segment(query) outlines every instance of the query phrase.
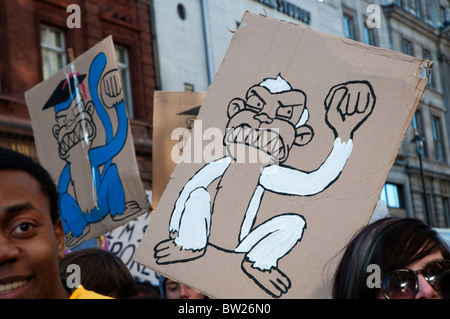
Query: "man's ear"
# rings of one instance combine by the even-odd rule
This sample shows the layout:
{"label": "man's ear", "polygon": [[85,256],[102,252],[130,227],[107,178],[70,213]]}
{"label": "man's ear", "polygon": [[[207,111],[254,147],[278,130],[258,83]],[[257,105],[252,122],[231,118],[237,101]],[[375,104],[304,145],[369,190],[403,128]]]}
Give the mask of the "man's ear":
{"label": "man's ear", "polygon": [[54,224],[54,227],[56,240],[58,255],[59,259],[61,259],[64,257],[65,249],[65,244],[64,240],[65,236],[64,235],[64,231],[61,219],[60,217]]}
{"label": "man's ear", "polygon": [[303,146],[309,143],[312,139],[314,135],[314,130],[308,125],[304,125],[299,127],[296,129],[296,136],[295,141],[294,143],[299,146]]}

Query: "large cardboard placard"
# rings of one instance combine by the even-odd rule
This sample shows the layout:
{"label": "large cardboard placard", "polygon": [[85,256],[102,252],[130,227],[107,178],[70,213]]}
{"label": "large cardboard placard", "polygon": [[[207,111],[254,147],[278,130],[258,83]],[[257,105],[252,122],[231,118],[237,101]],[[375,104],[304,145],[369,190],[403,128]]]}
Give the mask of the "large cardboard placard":
{"label": "large cardboard placard", "polygon": [[27,103],[40,162],[50,173],[58,186],[60,207],[60,212],[65,232],[67,249],[73,247],[82,242],[99,236],[148,211],[150,206],[140,178],[122,88],[112,37],[110,36],[83,54],[50,78],[25,93]]}
{"label": "large cardboard placard", "polygon": [[153,133],[153,147],[152,158],[153,162],[152,197],[152,203],[153,207],[157,207],[159,201],[179,160],[185,146],[186,141],[185,137],[189,136],[202,104],[206,95],[206,92],[173,92],[155,91],[154,96]]}
{"label": "large cardboard placard", "polygon": [[381,190],[425,86],[431,62],[308,29],[246,12],[240,27],[234,34],[228,51],[203,104],[191,135],[192,144],[203,146],[202,161],[198,162],[192,154],[184,153],[174,172],[134,258],[154,270],[216,298],[330,298],[330,280],[336,263],[333,258],[343,248],[355,231],[368,222],[377,202]]}

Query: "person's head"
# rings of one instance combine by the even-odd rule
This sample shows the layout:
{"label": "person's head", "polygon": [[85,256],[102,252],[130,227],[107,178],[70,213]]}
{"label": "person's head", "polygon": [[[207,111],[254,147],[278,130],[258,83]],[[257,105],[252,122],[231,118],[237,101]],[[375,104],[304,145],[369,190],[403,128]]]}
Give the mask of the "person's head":
{"label": "person's head", "polygon": [[164,299],[207,299],[207,297],[194,289],[188,287],[175,281],[160,275],[159,278],[159,286],[161,297]]}
{"label": "person's head", "polygon": [[129,270],[121,259],[112,253],[98,248],[88,248],[75,251],[68,254],[60,261],[60,275],[62,279],[73,273],[67,269],[69,265],[75,265],[79,266],[80,272],[80,283],[85,289],[90,290],[103,295],[119,299],[132,297],[138,295],[137,287],[134,279]]}
{"label": "person's head", "polygon": [[58,210],[58,195],[56,187],[50,175],[41,165],[26,156],[11,150],[0,148],[0,298],[66,298],[67,294],[59,278],[58,261],[64,254],[64,233]]}
{"label": "person's head", "polygon": [[150,282],[146,280],[143,281],[137,278],[135,280],[137,288],[137,296],[133,297],[136,299],[140,299],[138,298],[145,299],[161,299],[162,297],[159,288]]}
{"label": "person's head", "polygon": [[[352,239],[347,246],[336,271],[333,286],[333,298],[342,299],[370,299],[386,297],[382,290],[393,292],[394,287],[388,287],[395,282],[387,279],[410,279],[409,293],[404,290],[405,296],[417,298],[434,298],[439,296],[437,292],[425,279],[423,274],[415,274],[409,271],[402,271],[393,273],[398,277],[390,277],[391,272],[400,269],[421,270],[430,262],[441,259],[450,260],[450,254],[447,247],[433,229],[419,220],[411,218],[397,218],[389,217],[377,221],[362,228]],[[380,277],[383,281],[381,285],[382,289],[370,288],[366,281],[371,273],[368,269],[369,265],[377,265],[381,272]],[[403,297],[398,293],[386,296],[392,298]],[[416,291],[413,278],[417,278],[417,289]]]}

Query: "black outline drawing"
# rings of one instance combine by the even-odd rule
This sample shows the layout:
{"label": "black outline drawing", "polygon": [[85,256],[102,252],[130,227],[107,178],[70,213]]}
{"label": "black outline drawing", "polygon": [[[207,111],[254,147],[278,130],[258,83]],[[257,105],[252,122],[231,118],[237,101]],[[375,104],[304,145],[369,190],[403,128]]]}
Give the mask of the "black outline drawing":
{"label": "black outline drawing", "polygon": [[[289,254],[302,238],[306,225],[306,220],[302,215],[292,212],[287,212],[273,217],[258,225],[254,225],[264,194],[270,192],[285,196],[313,196],[324,191],[338,179],[353,149],[353,135],[372,113],[376,103],[376,97],[371,84],[367,81],[351,81],[333,86],[329,91],[324,101],[326,113],[324,123],[334,132],[335,138],[334,146],[327,157],[316,170],[309,172],[301,171],[283,164],[289,156],[289,150],[293,147],[300,147],[309,144],[314,136],[314,129],[307,124],[309,117],[306,94],[300,90],[295,89],[279,75],[275,78],[268,78],[248,90],[245,99],[237,98],[231,100],[228,106],[228,113],[227,133],[223,139],[228,151],[227,156],[206,164],[185,184],[174,206],[169,225],[169,238],[158,243],[154,248],[154,257],[157,264],[166,264],[188,262],[203,256],[209,245],[227,253],[244,254],[241,266],[242,271],[258,286],[273,298],[278,298],[287,293],[292,284],[288,276],[278,268],[278,260]],[[214,204],[218,195],[223,192],[228,195],[237,193],[236,189],[227,192],[223,187],[219,187],[212,201],[207,189],[217,178],[221,181],[229,169],[238,159],[231,148],[236,144],[244,144],[251,148],[256,148],[270,157],[270,163],[262,167],[258,182],[243,217],[237,247],[230,249],[209,241],[212,214],[217,212]],[[265,134],[276,132],[273,139],[266,139]]]}

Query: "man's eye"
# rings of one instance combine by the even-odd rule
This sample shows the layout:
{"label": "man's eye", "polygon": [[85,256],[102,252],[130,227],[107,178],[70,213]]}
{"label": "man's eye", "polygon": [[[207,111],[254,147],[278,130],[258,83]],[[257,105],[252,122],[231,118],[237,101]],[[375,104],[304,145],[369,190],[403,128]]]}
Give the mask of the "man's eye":
{"label": "man's eye", "polygon": [[12,230],[13,235],[21,235],[26,234],[31,231],[34,227],[34,225],[30,223],[26,222],[18,225]]}
{"label": "man's eye", "polygon": [[179,284],[170,284],[167,286],[167,290],[170,291],[177,291],[179,288]]}

